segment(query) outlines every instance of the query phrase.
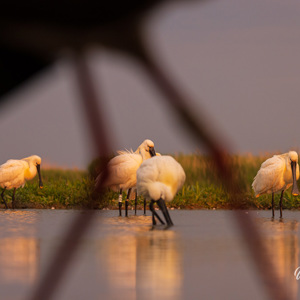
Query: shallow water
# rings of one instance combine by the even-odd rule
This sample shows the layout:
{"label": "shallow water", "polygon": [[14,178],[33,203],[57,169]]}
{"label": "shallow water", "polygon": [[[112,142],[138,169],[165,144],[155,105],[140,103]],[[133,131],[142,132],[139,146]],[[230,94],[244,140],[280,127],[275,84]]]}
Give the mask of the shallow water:
{"label": "shallow water", "polygon": [[[91,228],[81,242],[75,258],[54,298],[59,300],[68,299],[173,299],[266,299],[265,291],[231,211],[196,211],[174,210],[169,212],[176,226],[166,230],[161,226],[152,231],[150,216],[141,216],[141,211],[137,212],[140,216],[117,217],[118,211],[97,211]],[[27,299],[37,281],[45,271],[52,255],[62,241],[64,232],[72,219],[78,212],[71,210],[1,210],[0,218],[0,300],[10,300]],[[281,223],[278,219],[272,220],[270,211],[254,211],[250,212],[255,218],[282,280],[287,285],[291,296],[295,299],[300,295],[298,282],[294,276],[295,269],[300,265],[299,256],[300,237],[299,230],[300,212],[284,211],[284,218]]]}

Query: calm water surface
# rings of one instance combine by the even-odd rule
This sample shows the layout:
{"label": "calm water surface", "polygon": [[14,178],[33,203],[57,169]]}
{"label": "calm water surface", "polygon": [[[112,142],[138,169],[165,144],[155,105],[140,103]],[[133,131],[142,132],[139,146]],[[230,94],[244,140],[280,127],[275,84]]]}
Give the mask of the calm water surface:
{"label": "calm water surface", "polygon": [[[137,212],[140,216],[117,217],[118,211],[97,211],[93,223],[88,233],[82,240],[73,262],[55,296],[55,300],[78,299],[147,299],[266,299],[265,292],[231,211],[194,211],[174,210],[170,212],[175,226],[167,230],[160,227],[156,230],[151,230],[151,216],[141,216],[141,211]],[[63,240],[63,235],[71,220],[78,212],[71,210],[1,210],[0,215],[0,300],[28,299],[30,292],[46,269],[52,255]],[[282,222],[270,219],[271,211],[251,211],[266,242],[267,248],[277,267],[281,278],[287,286],[293,298],[299,297],[299,282],[295,280],[293,273],[300,264],[299,259],[300,236],[299,231],[300,212],[284,211],[284,218]]]}

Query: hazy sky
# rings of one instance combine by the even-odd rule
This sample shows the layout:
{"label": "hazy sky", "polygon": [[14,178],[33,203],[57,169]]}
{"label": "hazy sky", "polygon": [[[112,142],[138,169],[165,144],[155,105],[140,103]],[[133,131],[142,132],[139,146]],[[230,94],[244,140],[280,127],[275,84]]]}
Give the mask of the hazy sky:
{"label": "hazy sky", "polygon": [[[162,7],[151,16],[147,24],[148,41],[159,60],[162,67],[191,100],[195,114],[199,108],[204,108],[208,118],[233,144],[237,152],[286,151],[291,148],[299,148],[300,140],[298,126],[300,107],[300,2],[296,0],[215,0],[204,4],[192,1],[185,5],[178,3]],[[33,154],[38,154],[48,163],[70,167],[84,168],[93,157],[93,153],[77,94],[77,85],[72,75],[73,67],[68,59],[60,58],[55,65],[8,96],[12,105],[1,106],[0,115],[0,138],[1,142],[0,163],[4,162],[9,158],[19,158]],[[98,91],[106,102],[103,108],[112,139],[114,149],[135,148],[147,137],[153,140],[160,153],[191,152],[195,150],[195,146],[167,106],[162,103],[160,94],[143,71],[136,63],[117,53],[100,50],[92,52],[88,57]]]}

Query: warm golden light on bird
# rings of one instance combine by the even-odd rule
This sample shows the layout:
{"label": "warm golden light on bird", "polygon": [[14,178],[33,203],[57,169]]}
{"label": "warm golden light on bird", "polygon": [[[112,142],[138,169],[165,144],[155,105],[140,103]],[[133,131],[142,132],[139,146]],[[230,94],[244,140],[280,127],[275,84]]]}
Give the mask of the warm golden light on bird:
{"label": "warm golden light on bird", "polygon": [[274,218],[274,193],[281,192],[280,205],[280,217],[282,217],[282,204],[283,194],[286,189],[293,185],[292,191],[292,195],[297,196],[299,192],[297,185],[297,181],[299,177],[298,155],[295,151],[291,151],[280,155],[275,155],[263,162],[260,169],[255,177],[253,182],[252,187],[255,193],[256,198],[263,194],[268,194],[272,193],[272,215]]}
{"label": "warm golden light on bird", "polygon": [[15,193],[16,189],[20,187],[24,187],[27,180],[33,179],[38,172],[39,180],[39,187],[43,188],[40,170],[41,158],[35,154],[31,156],[27,157],[20,160],[10,159],[5,163],[0,166],[0,186],[3,190],[1,194],[2,200],[5,205],[6,209],[8,208],[7,204],[4,198],[4,194],[5,190],[14,189],[13,193],[12,202],[12,208],[14,208]]}
{"label": "warm golden light on bird", "polygon": [[186,177],[185,173],[181,165],[171,156],[157,156],[149,160],[143,162],[137,172],[137,190],[138,194],[143,196],[150,201],[150,209],[152,213],[152,221],[153,225],[156,225],[155,216],[163,225],[164,223],[154,209],[154,202],[156,202],[162,211],[168,226],[174,225],[173,224],[165,204],[165,201],[171,202],[176,194],[182,187],[185,181]]}
{"label": "warm golden light on bird", "polygon": [[[115,191],[119,191],[119,214],[121,217],[122,197],[122,191],[127,188],[128,190],[127,198],[125,204],[125,215],[128,216],[128,200],[130,196],[131,191],[136,185],[136,173],[143,161],[148,159],[156,155],[153,141],[146,139],[137,149],[134,153],[131,149],[131,151],[118,151],[118,155],[111,159],[108,164],[109,174],[108,178],[104,181],[104,186],[108,187]],[[100,173],[95,182],[99,182],[102,175]],[[136,214],[137,199],[135,201],[135,212]]]}

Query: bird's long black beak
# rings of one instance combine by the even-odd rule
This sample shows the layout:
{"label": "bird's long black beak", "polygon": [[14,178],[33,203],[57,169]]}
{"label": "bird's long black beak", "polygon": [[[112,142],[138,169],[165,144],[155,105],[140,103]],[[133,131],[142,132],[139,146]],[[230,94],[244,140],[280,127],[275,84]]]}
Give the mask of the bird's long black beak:
{"label": "bird's long black beak", "polygon": [[293,182],[292,195],[295,196],[299,195],[299,192],[297,184],[296,175],[296,167],[297,163],[295,162],[291,162],[292,174],[293,178]]}
{"label": "bird's long black beak", "polygon": [[156,153],[154,147],[149,147],[149,152],[151,156],[152,157],[156,156]]}
{"label": "bird's long black beak", "polygon": [[41,175],[40,168],[40,164],[37,164],[36,166],[39,178],[39,186],[42,190],[43,186]]}

